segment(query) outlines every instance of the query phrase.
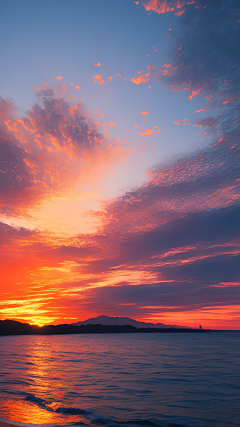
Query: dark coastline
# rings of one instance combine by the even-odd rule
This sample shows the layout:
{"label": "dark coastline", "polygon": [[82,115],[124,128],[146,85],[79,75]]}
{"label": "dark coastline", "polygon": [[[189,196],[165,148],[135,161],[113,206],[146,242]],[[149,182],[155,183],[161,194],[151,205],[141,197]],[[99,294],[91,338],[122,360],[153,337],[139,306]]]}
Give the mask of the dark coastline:
{"label": "dark coastline", "polygon": [[136,328],[132,326],[128,325],[118,326],[120,325],[113,325],[105,326],[98,324],[92,325],[92,324],[77,326],[67,324],[57,325],[51,325],[40,327],[38,326],[11,320],[0,320],[0,336],[15,335],[48,335],[71,334],[85,334],[120,333],[198,333],[215,332],[215,330],[204,329],[200,330],[201,329],[171,328]]}

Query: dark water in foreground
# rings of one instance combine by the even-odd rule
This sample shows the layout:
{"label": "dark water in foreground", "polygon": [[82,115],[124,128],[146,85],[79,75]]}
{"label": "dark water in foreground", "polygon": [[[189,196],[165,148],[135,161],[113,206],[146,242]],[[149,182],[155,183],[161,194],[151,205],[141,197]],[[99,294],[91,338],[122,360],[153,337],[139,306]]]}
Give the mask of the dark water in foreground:
{"label": "dark water in foreground", "polygon": [[17,422],[40,424],[71,424],[79,422],[93,426],[114,425],[131,420],[139,424],[139,420],[147,420],[157,425],[166,426],[172,423],[189,426],[240,427],[239,401],[240,397],[240,348],[239,344],[240,332],[214,332],[207,334],[133,334],[38,336],[16,336],[0,337],[0,416]]}

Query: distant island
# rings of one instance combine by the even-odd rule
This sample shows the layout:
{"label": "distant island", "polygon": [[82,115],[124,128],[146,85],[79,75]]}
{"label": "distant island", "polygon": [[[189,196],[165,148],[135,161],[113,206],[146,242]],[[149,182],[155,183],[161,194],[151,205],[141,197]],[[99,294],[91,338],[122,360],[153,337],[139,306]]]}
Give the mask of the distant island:
{"label": "distant island", "polygon": [[189,329],[188,327],[175,325],[166,325],[162,323],[158,323],[156,324],[150,323],[140,322],[128,317],[113,317],[102,315],[94,318],[90,318],[84,321],[80,321],[76,323],[72,323],[72,325],[78,326],[83,325],[94,324],[92,325],[99,324],[100,324],[104,326],[107,325],[113,325],[113,326],[117,325],[121,326],[126,325],[130,325],[135,327],[136,328],[178,328],[185,329],[185,328]]}
{"label": "distant island", "polygon": [[76,325],[72,324],[48,325],[42,327],[26,323],[22,323],[18,321],[10,320],[7,319],[0,322],[0,336],[15,335],[48,335],[71,334],[82,334],[121,333],[202,333],[210,330],[204,330],[188,328],[184,328],[176,327],[178,328],[170,327],[166,328],[146,327],[137,328],[131,325],[117,325],[87,324]]}

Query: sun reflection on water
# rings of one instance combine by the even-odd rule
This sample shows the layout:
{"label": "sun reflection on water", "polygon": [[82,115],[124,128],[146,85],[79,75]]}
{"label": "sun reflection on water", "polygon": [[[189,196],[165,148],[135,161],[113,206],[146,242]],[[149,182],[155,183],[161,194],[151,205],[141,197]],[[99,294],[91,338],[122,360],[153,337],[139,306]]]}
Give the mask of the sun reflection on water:
{"label": "sun reflection on water", "polygon": [[48,411],[45,409],[31,403],[19,400],[20,401],[11,400],[9,399],[6,403],[5,401],[3,408],[7,418],[12,421],[19,422],[38,424],[51,424],[60,423],[64,424],[69,423],[63,415]]}
{"label": "sun reflection on water", "polygon": [[[59,366],[59,353],[58,343],[50,344],[47,337],[39,336],[29,337],[27,345],[25,349],[27,357],[29,361],[27,367],[25,377],[29,379],[28,383],[24,381],[18,385],[18,393],[24,397],[18,400],[8,399],[3,399],[1,411],[3,416],[12,421],[36,424],[71,424],[81,420],[82,416],[78,414],[75,415],[58,413],[57,410],[63,406],[64,396],[70,390],[71,380],[68,384],[64,378],[62,370]],[[89,423],[84,417],[84,424]],[[21,357],[21,353],[15,356]]]}

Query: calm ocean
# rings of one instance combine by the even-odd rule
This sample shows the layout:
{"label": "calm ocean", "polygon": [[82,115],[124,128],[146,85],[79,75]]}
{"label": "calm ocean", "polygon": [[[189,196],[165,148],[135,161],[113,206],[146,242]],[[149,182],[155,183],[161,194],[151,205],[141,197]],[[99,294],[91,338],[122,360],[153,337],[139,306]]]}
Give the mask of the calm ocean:
{"label": "calm ocean", "polygon": [[14,336],[0,337],[0,417],[22,423],[70,425],[75,423],[100,427],[106,425],[117,426],[126,425],[167,426],[173,424],[202,427],[240,427],[240,332],[235,332],[218,332],[197,334],[122,334],[40,336]]}

